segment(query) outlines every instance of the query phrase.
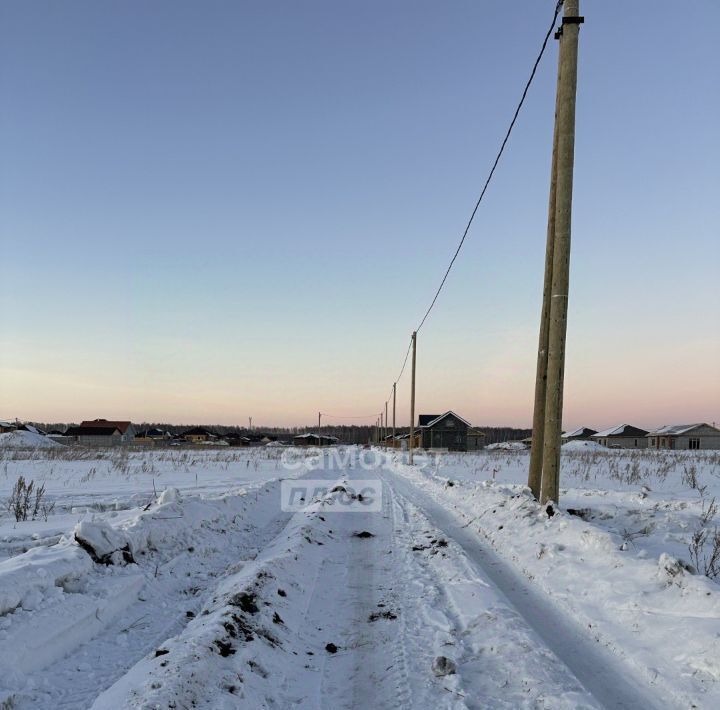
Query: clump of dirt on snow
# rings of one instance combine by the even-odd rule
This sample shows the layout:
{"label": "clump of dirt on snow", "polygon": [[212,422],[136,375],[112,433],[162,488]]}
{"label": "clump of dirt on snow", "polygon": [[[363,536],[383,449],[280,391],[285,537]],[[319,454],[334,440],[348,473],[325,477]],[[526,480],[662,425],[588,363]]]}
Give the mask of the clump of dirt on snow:
{"label": "clump of dirt on snow", "polygon": [[432,661],[431,668],[435,676],[440,677],[455,674],[457,670],[456,665],[454,661],[444,656],[438,656]]}

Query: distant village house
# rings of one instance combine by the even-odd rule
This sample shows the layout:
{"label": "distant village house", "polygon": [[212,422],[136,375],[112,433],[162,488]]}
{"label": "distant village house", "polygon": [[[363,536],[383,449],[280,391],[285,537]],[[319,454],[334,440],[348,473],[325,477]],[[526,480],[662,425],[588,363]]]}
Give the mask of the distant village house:
{"label": "distant village house", "polygon": [[450,410],[440,415],[432,415],[423,414],[419,416],[418,423],[421,433],[420,447],[427,449],[445,449],[449,451],[463,451],[474,450],[478,443],[480,439],[475,433],[469,438],[470,423],[454,412]]}
{"label": "distant village house", "polygon": [[298,435],[293,437],[293,446],[324,446],[335,445],[339,441],[337,437],[321,435],[319,436],[313,433],[305,433],[307,434]]}
{"label": "distant village house", "polygon": [[196,444],[208,443],[217,439],[217,435],[213,432],[203,427],[195,427],[183,432],[182,437],[187,441]]}
{"label": "distant village house", "polygon": [[647,430],[642,429],[628,424],[622,424],[618,426],[598,432],[590,437],[593,441],[610,448],[633,449],[643,449],[648,447]]}
{"label": "distant village house", "polygon": [[137,432],[134,441],[135,444],[151,445],[167,443],[173,438],[170,432],[157,428],[148,428],[148,429]]}
{"label": "distant village house", "polygon": [[667,425],[647,433],[646,437],[649,441],[648,448],[678,450],[720,450],[720,429],[705,423],[698,423],[694,424]]}
{"label": "distant village house", "polygon": [[581,427],[572,431],[563,433],[561,437],[562,439],[562,443],[566,443],[570,441],[581,440],[589,440],[597,433],[596,430],[586,427]]}
{"label": "distant village house", "polygon": [[78,426],[72,426],[67,429],[64,435],[67,439],[82,445],[99,446],[105,446],[131,443],[135,436],[135,429],[130,421],[115,421],[103,419],[85,420]]}

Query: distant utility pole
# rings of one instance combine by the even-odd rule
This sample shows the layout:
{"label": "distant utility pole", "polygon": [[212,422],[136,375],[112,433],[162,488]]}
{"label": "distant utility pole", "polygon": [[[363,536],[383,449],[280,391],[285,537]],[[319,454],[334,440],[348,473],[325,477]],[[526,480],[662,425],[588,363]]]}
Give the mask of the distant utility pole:
{"label": "distant utility pole", "polygon": [[318,444],[320,447],[321,443],[321,433],[320,435],[321,427],[321,414],[322,413],[318,412]]}
{"label": "distant utility pole", "polygon": [[252,430],[252,417],[249,417],[249,428],[251,432]]}
{"label": "distant utility pole", "polygon": [[392,419],[392,445],[395,449],[396,424],[396,383],[393,383],[393,396]]}
{"label": "distant utility pole", "polygon": [[[539,344],[529,486],[537,496],[539,475],[539,498],[541,503],[558,502],[565,355],[569,283],[569,271],[575,130],[575,116],[579,25],[584,21],[579,15],[579,0],[565,0],[562,27],[558,33],[560,42],[553,155],[549,207],[547,249],[545,268],[545,283]],[[545,390],[544,407],[539,403]],[[537,465],[542,450],[542,467]],[[545,372],[542,366],[546,357]]]}
{"label": "distant utility pole", "polygon": [[412,334],[412,359],[411,392],[410,425],[410,433],[408,443],[409,458],[408,460],[410,465],[413,465],[414,461],[413,449],[414,439],[415,402],[416,363],[416,351],[417,333],[415,330]]}
{"label": "distant utility pole", "polygon": [[387,432],[389,423],[388,416],[388,403],[386,400],[385,405],[385,430],[384,435],[385,433],[384,439],[383,441],[386,446],[387,444]]}

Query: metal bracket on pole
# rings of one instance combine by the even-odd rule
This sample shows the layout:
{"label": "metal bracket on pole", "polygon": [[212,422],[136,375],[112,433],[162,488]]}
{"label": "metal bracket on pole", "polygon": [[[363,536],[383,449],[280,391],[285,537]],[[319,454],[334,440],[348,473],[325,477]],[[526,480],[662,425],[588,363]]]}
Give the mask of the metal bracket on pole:
{"label": "metal bracket on pole", "polygon": [[585,19],[584,16],[577,16],[575,17],[563,17],[561,26],[556,32],[554,36],[555,40],[559,40],[563,33],[562,25],[569,24],[575,24],[579,25],[584,23]]}

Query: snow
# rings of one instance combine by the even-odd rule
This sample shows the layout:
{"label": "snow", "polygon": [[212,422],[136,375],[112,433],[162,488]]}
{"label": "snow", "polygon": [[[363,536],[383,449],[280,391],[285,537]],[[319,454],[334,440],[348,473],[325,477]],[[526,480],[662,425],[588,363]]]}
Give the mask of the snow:
{"label": "snow", "polygon": [[626,424],[622,424],[596,433],[592,438],[600,438],[620,435],[624,433],[625,429],[630,425]]}
{"label": "snow", "polygon": [[585,450],[594,451],[603,451],[607,449],[597,442],[589,440],[573,440],[562,444],[563,449],[567,451],[581,451]]}
{"label": "snow", "polygon": [[681,435],[703,425],[702,423],[694,423],[696,424],[666,425],[665,425],[655,430],[649,432],[649,435],[660,435],[664,434],[669,435]]}
{"label": "snow", "polygon": [[509,442],[502,442],[491,444],[486,447],[485,446],[486,450],[495,451],[519,451],[527,449],[527,447],[525,443],[518,441],[511,441]]}
{"label": "snow", "polygon": [[46,436],[34,431],[17,430],[0,434],[0,449],[51,448],[61,447],[62,445]]}
{"label": "snow", "polygon": [[78,547],[66,544],[59,544],[46,548],[34,548],[22,555],[6,561],[0,564],[0,614],[5,614],[23,605],[29,599],[36,601],[40,595],[51,593],[88,573],[92,566],[91,560]]}
{"label": "snow", "polygon": [[[682,483],[688,469],[695,467],[703,484],[717,491],[720,454],[633,452],[569,453],[564,446],[566,482],[579,488],[560,490],[567,512],[548,517],[523,484],[527,474],[528,455],[507,458],[501,471],[494,461],[496,481],[479,479],[469,468],[454,466],[450,456],[432,472],[400,467],[401,472],[430,493],[476,531],[561,608],[565,618],[586,629],[595,642],[623,660],[640,683],[648,684],[666,696],[665,707],[717,707],[720,702],[720,640],[720,596],[717,584],[706,577],[688,573],[688,544],[704,505],[698,491]],[[505,480],[522,481],[510,485]]]}
{"label": "snow", "polygon": [[[112,527],[107,521],[92,522],[88,521],[82,521],[76,527],[74,533],[74,539],[97,562],[102,562],[108,564],[120,564],[126,561],[132,561],[132,554],[129,541],[122,531]],[[121,551],[127,551],[129,560],[125,558]]]}
{"label": "snow", "polygon": [[575,437],[582,436],[587,427],[580,427],[572,431],[563,433],[562,436],[563,439],[569,439]]}
{"label": "snow", "polygon": [[[615,451],[574,442],[562,447],[561,507],[549,514],[525,488],[529,452],[519,448],[418,457],[422,465],[408,466],[402,453],[346,447],[311,452],[289,447],[202,451],[50,449],[0,452],[0,495],[7,495],[18,475],[44,483],[55,508],[46,519],[16,523],[5,511],[0,516],[0,702],[16,708],[121,710],[125,708],[432,708],[714,708],[720,706],[720,587],[698,571],[687,547],[720,490],[720,452]],[[331,491],[294,514],[280,507],[282,478],[328,481],[325,490],[373,478],[382,485],[382,511],[341,514]]]}

